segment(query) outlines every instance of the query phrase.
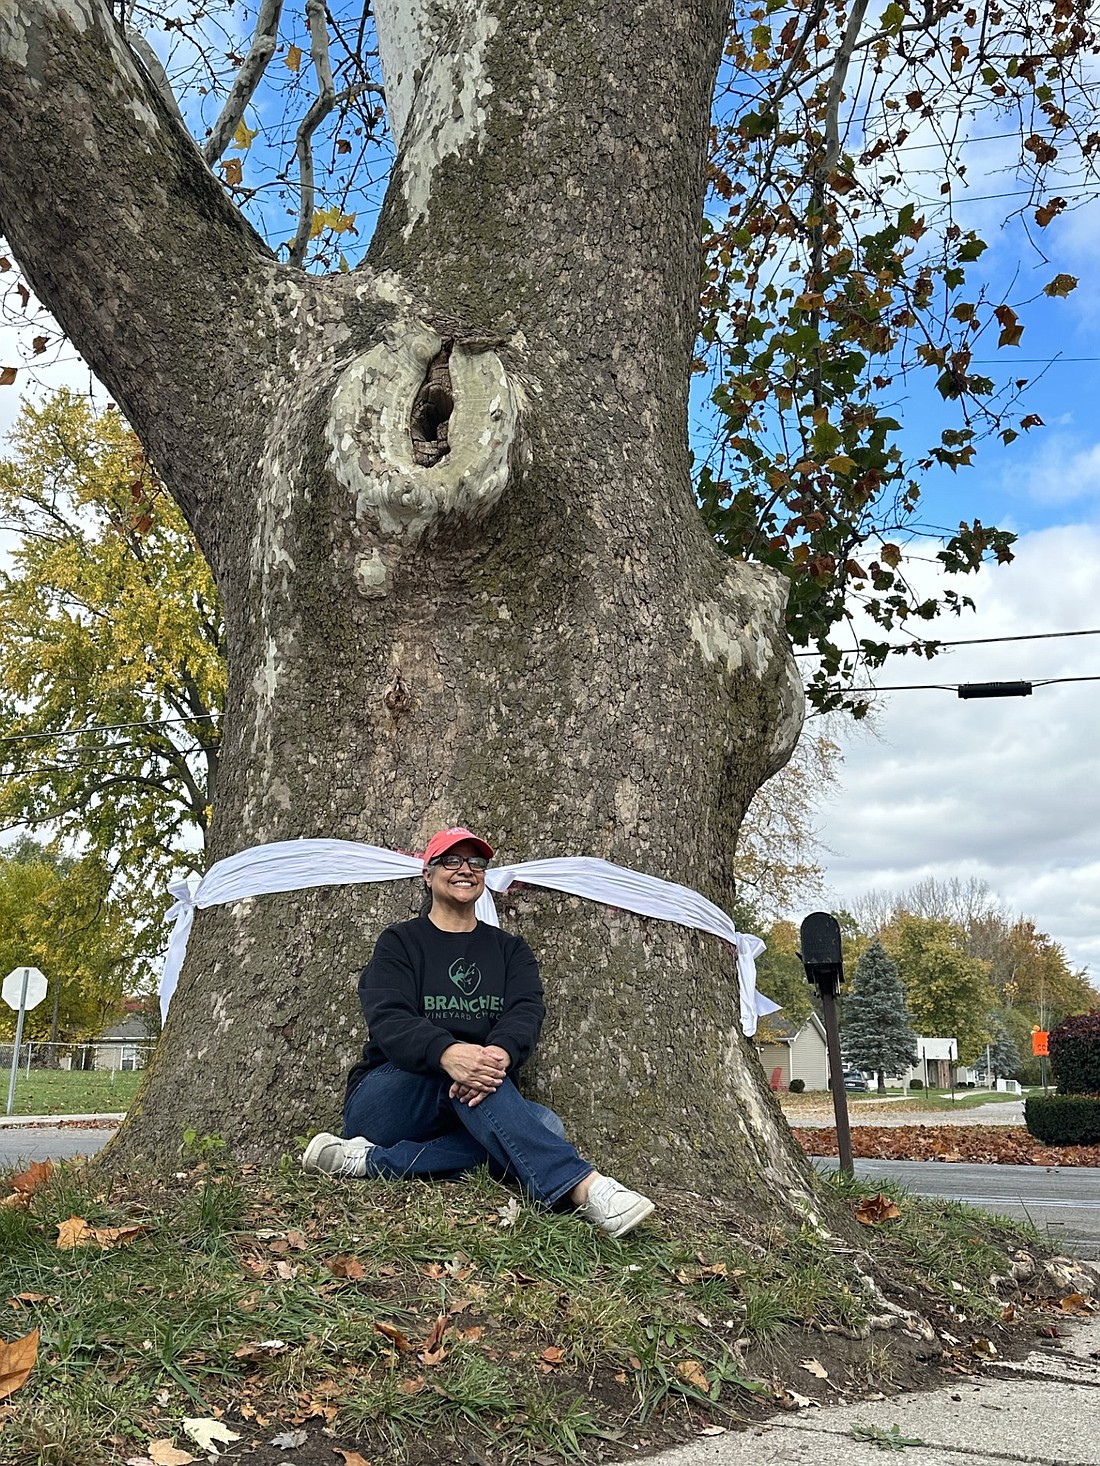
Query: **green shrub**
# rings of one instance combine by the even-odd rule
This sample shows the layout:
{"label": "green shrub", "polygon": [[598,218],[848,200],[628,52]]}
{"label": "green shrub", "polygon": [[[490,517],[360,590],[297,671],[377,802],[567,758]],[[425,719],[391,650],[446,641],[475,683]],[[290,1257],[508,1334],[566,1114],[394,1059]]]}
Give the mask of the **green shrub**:
{"label": "green shrub", "polygon": [[910,1091],[922,1091],[924,1087],[923,1079],[915,1078],[909,1081],[909,1087]]}
{"label": "green shrub", "polygon": [[1057,1094],[1048,1096],[1028,1096],[1024,1109],[1026,1127],[1032,1136],[1044,1143],[1054,1145],[1083,1145],[1100,1144],[1100,1096],[1073,1094]]}
{"label": "green shrub", "polygon": [[789,1092],[795,1094],[804,1092],[805,1088],[805,1081],[800,1078],[793,1078],[789,1084]]}
{"label": "green shrub", "polygon": [[1100,1094],[1100,1011],[1069,1016],[1051,1030],[1049,1036],[1049,1054],[1052,1073],[1062,1094]]}

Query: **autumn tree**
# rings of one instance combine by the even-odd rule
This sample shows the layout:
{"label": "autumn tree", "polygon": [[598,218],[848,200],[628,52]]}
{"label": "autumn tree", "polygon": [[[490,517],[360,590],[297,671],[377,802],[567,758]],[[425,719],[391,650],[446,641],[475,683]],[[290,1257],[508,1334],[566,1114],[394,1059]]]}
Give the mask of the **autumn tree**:
{"label": "autumn tree", "polygon": [[[210,562],[223,602],[230,673],[208,854],[215,859],[266,841],[323,834],[416,849],[433,827],[459,819],[486,829],[508,858],[577,852],[671,876],[729,904],[728,856],[755,789],[789,757],[802,721],[802,695],[785,634],[825,648],[814,699],[827,706],[843,669],[832,636],[851,588],[888,628],[936,614],[907,584],[893,530],[913,520],[920,490],[897,448],[884,363],[914,345],[963,423],[930,451],[952,467],[973,457],[976,420],[1016,433],[972,370],[973,344],[992,329],[1018,341],[1016,306],[963,290],[982,243],[950,222],[932,231],[914,205],[895,206],[880,161],[898,142],[895,114],[983,101],[1072,133],[1086,108],[1088,27],[1041,3],[980,17],[958,9],[740,12],[710,1],[588,10],[472,0],[379,0],[373,9],[395,160],[370,246],[352,269],[306,270],[312,244],[348,238],[349,201],[319,196],[316,138],[354,149],[379,101],[362,43],[333,59],[345,17],[309,0],[294,135],[296,200],[277,199],[291,173],[280,159],[268,190],[248,150],[261,120],[250,99],[279,43],[277,3],[229,80],[201,78],[210,113],[182,98],[201,145],[189,138],[157,56],[117,28],[102,0],[14,0],[0,33],[0,223],[26,279],[124,411]],[[522,891],[504,909],[543,956],[553,1015],[532,1081],[600,1158],[669,1182],[734,1191],[759,1212],[797,1205],[810,1183],[739,1030],[732,956],[684,930]],[[222,1133],[240,1153],[270,1154],[335,1114],[341,1076],[358,1038],[351,981],[376,928],[409,908],[404,893],[341,887],[203,911],[141,1108],[119,1138],[117,1157],[173,1156],[183,1124]],[[727,461],[693,480],[686,411],[698,337],[731,365],[716,392]],[[1010,554],[1009,535],[964,523],[939,552],[949,572]],[[699,330],[700,237],[712,150],[705,309]],[[712,134],[712,95],[722,67],[719,136]],[[1062,112],[1038,94],[1054,80]]]}
{"label": "autumn tree", "polygon": [[[50,985],[47,999],[26,1015],[24,1031],[27,1038],[43,1040],[55,1036],[55,1002],[56,998],[56,1036],[65,1041],[93,1037],[122,1012],[124,997],[142,987],[142,975],[132,955],[129,926],[122,911],[109,897],[110,875],[98,857],[64,858],[24,837],[0,857],[0,970],[4,975],[16,967],[33,965],[42,971]],[[16,1018],[10,1009],[0,1006],[0,1032],[10,1039]]]}
{"label": "autumn tree", "polygon": [[912,1020],[920,1033],[932,1037],[956,1037],[960,1062],[971,1063],[989,1040],[991,1015],[995,1000],[986,961],[967,955],[964,931],[950,922],[917,917],[906,913],[897,916],[880,936],[883,947],[898,966]]}
{"label": "autumn tree", "polygon": [[857,1067],[876,1072],[878,1093],[885,1094],[885,1076],[904,1073],[917,1059],[917,1043],[897,964],[888,956],[881,943],[875,939],[859,958],[843,998],[842,1038],[846,1059]]}
{"label": "autumn tree", "polygon": [[113,874],[116,899],[125,900],[134,923],[136,951],[159,950],[164,885],[173,868],[201,869],[216,777],[225,663],[218,599],[206,561],[139,444],[116,410],[97,413],[86,398],[63,390],[39,407],[26,405],[11,437],[9,458],[0,462],[0,527],[16,537],[0,575],[0,823],[38,830],[92,857]]}
{"label": "autumn tree", "polygon": [[732,869],[738,904],[770,919],[783,918],[820,895],[824,886],[824,873],[820,861],[821,850],[816,821],[821,805],[836,788],[841,748],[827,731],[807,728],[788,763],[763,784],[750,803],[740,829]]}

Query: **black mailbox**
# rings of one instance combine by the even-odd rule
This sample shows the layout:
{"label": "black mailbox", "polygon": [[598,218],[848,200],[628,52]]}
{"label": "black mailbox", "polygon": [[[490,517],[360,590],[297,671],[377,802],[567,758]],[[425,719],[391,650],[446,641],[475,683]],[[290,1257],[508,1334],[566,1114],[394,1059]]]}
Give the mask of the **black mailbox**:
{"label": "black mailbox", "polygon": [[800,927],[801,951],[800,956],[809,982],[824,992],[836,993],[843,978],[841,934],[839,924],[832,914],[816,911],[805,918]]}

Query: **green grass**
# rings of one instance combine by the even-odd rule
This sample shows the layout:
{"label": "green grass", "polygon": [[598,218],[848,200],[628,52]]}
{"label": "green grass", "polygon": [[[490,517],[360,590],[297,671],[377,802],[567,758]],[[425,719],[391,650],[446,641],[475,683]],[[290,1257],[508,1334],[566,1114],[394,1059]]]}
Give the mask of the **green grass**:
{"label": "green grass", "polygon": [[[850,1242],[808,1223],[751,1235],[743,1224],[722,1224],[698,1197],[662,1197],[660,1220],[617,1244],[574,1217],[521,1209],[513,1225],[502,1225],[511,1193],[482,1176],[460,1185],[345,1183],[302,1176],[295,1166],[241,1173],[213,1156],[190,1174],[123,1188],[87,1166],[61,1166],[22,1210],[0,1206],[0,1299],[25,1297],[3,1309],[5,1338],[42,1331],[38,1361],[30,1379],[0,1416],[0,1459],[10,1466],[103,1466],[144,1453],[149,1440],[171,1437],[182,1447],[181,1418],[220,1412],[243,1434],[256,1419],[284,1428],[319,1419],[378,1465],[429,1448],[433,1459],[467,1460],[467,1446],[509,1463],[540,1455],[578,1459],[594,1437],[668,1440],[694,1434],[705,1419],[742,1420],[784,1375],[802,1393],[811,1387],[796,1362],[809,1353],[828,1360],[831,1332],[857,1339],[880,1306],[863,1285],[869,1267],[907,1302],[939,1306],[949,1328],[963,1315],[990,1333],[1003,1310],[989,1275],[1006,1272],[1005,1251],[1037,1241],[1030,1229],[963,1208],[920,1200],[894,1188],[903,1215],[888,1226],[852,1229]],[[894,1335],[888,1351],[870,1340],[858,1366],[849,1351],[831,1362],[827,1391],[885,1386],[897,1365]],[[57,1224],[74,1215],[97,1227],[139,1225],[147,1228],[126,1246],[57,1251]],[[842,1215],[874,1188],[836,1176],[822,1186]],[[443,1358],[424,1360],[423,1345],[439,1315],[447,1316]]]}
{"label": "green grass", "polygon": [[[892,1102],[883,1108],[892,1109],[903,1108],[918,1111],[965,1110],[992,1104],[999,1104],[1023,1101],[1031,1091],[1026,1089],[1019,1095],[985,1091],[956,1090],[953,1102],[950,1090],[936,1090],[912,1091],[902,1100],[902,1090],[888,1090],[885,1099]],[[872,1089],[870,1094],[848,1094],[849,1110],[858,1109],[863,1112],[882,1102]]]}
{"label": "green grass", "polygon": [[[133,1099],[143,1077],[140,1072],[33,1070],[28,1074],[22,1070],[17,1074],[13,1114],[19,1115],[47,1115],[92,1114],[125,1112]],[[10,1068],[0,1075],[0,1096],[5,1110],[10,1074]]]}

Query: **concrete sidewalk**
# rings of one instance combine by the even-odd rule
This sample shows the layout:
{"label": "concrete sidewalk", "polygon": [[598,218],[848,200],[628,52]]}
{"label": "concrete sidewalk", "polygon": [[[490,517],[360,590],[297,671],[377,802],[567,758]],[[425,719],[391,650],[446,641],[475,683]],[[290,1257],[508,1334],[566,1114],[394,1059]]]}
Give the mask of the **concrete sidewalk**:
{"label": "concrete sidewalk", "polygon": [[[786,1412],[748,1430],[707,1437],[654,1458],[662,1466],[871,1466],[895,1459],[907,1466],[1003,1466],[1007,1463],[1027,1463],[1031,1466],[1097,1466],[1100,1461],[1100,1321],[1077,1326],[1059,1320],[1059,1327],[1074,1331],[1057,1344],[1037,1348],[1026,1360],[994,1367],[982,1380],[962,1379],[928,1393],[906,1393],[879,1400]],[[901,1436],[920,1441],[918,1446],[892,1446],[853,1438],[852,1427],[862,1423],[889,1435],[896,1424]]]}
{"label": "concrete sidewalk", "polygon": [[110,1113],[0,1116],[0,1127],[52,1127],[76,1125],[113,1127],[118,1125],[125,1117],[124,1112]]}

